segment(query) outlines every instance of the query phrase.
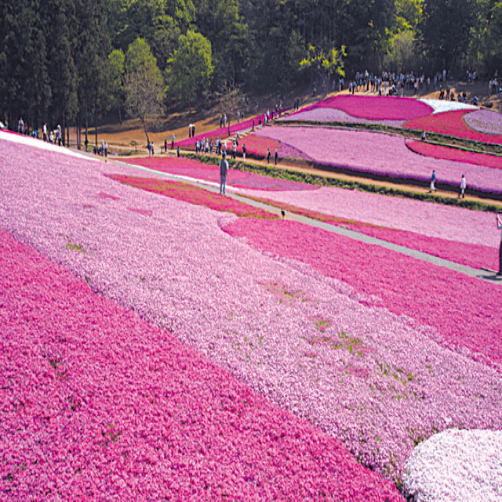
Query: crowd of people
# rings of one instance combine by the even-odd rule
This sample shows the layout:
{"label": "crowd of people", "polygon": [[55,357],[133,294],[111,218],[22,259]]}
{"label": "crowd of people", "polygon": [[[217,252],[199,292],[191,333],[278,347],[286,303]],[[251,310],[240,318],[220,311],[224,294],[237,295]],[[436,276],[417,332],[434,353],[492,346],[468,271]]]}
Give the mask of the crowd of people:
{"label": "crowd of people", "polygon": [[27,135],[32,137],[42,139],[45,141],[61,146],[65,146],[65,139],[63,133],[62,128],[59,123],[55,129],[50,129],[45,121],[43,124],[41,132],[37,126],[32,127],[27,123],[20,116],[17,127],[17,133]]}

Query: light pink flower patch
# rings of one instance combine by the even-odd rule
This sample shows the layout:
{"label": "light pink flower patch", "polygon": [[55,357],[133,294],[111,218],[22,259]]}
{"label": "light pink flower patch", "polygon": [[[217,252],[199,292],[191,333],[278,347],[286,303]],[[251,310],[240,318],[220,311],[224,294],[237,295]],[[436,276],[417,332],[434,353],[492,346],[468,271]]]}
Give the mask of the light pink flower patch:
{"label": "light pink flower patch", "polygon": [[120,200],[120,198],[116,196],[102,192],[100,192],[97,194],[99,198],[104,199],[116,200]]}
{"label": "light pink flower patch", "polygon": [[113,302],[91,292],[87,284],[26,246],[19,243],[4,231],[0,231],[0,291],[1,295],[0,380],[3,395],[0,428],[0,493],[4,500],[91,500],[157,500],[173,498],[181,500],[220,500],[225,499],[268,500],[277,499],[300,500],[334,497],[338,500],[403,500],[392,484],[358,464],[341,443],[301,420],[271,404],[224,370],[220,369],[190,347],[182,344],[170,333],[153,327]]}
{"label": "light pink flower patch", "polygon": [[280,120],[286,122],[289,120],[298,121],[323,122],[339,122],[365,124],[377,124],[395,127],[401,127],[405,120],[375,119],[370,119],[359,117],[355,117],[337,108],[324,108],[318,107],[289,116],[288,116]]}
{"label": "light pink flower patch", "polygon": [[474,112],[468,113],[464,116],[465,124],[472,129],[483,133],[490,134],[502,135],[502,114],[493,111],[485,110],[478,110]]}
{"label": "light pink flower patch", "polygon": [[444,345],[460,351],[467,349],[474,358],[499,366],[502,361],[502,345],[500,341],[502,322],[500,315],[500,287],[394,252],[375,246],[368,245],[336,234],[290,221],[271,221],[266,224],[255,220],[251,221],[240,219],[226,226],[225,230],[231,235],[247,239],[249,244],[263,251],[305,263],[327,276],[344,281],[374,300],[367,300],[367,305],[383,305],[396,314],[404,314],[423,324],[436,328]]}
{"label": "light pink flower patch", "polygon": [[334,108],[342,111],[354,117],[376,120],[409,120],[427,116],[433,112],[433,108],[426,104],[413,98],[385,96],[338,95],[316,103],[303,109],[299,113],[318,108]]}
{"label": "light pink flower patch", "polygon": [[128,208],[129,211],[133,212],[147,216],[152,216],[153,212],[154,211],[138,208]]}
{"label": "light pink flower patch", "polygon": [[436,170],[438,184],[445,183],[457,187],[464,173],[471,189],[492,193],[502,193],[502,176],[499,170],[487,167],[469,165],[447,160],[428,158],[410,151],[406,146],[404,139],[400,136],[366,131],[357,131],[318,127],[282,127],[266,127],[255,134],[286,143],[302,152],[305,158],[311,159],[320,165],[344,171],[369,173],[384,178],[396,178],[421,182],[428,186],[432,170]]}
{"label": "light pink flower patch", "polygon": [[502,156],[476,153],[432,144],[420,141],[407,141],[406,146],[414,152],[429,157],[466,163],[498,169],[502,169]]}

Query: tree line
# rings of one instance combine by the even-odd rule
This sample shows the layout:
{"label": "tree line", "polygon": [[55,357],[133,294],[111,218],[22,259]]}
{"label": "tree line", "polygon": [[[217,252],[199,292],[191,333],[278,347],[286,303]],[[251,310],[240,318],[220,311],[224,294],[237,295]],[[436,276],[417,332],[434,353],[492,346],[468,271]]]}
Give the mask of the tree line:
{"label": "tree line", "polygon": [[298,85],[326,80],[334,76],[350,76],[357,71],[413,71],[428,74],[446,69],[452,74],[463,76],[468,69],[491,79],[502,67],[502,2],[491,0],[93,0],[18,0],[14,2],[1,0],[0,37],[0,117],[11,123],[22,115],[29,123],[96,124],[111,114],[120,119],[125,113],[143,119],[153,108],[194,106],[216,94],[239,88],[254,93],[288,90]]}

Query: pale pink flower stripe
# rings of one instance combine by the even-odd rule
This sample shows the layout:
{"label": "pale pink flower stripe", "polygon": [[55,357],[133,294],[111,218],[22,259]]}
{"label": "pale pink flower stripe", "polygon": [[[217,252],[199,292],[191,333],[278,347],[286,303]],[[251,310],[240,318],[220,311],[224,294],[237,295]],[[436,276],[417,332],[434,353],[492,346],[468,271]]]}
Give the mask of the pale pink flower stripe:
{"label": "pale pink flower stripe", "polygon": [[370,173],[385,177],[408,179],[423,182],[427,187],[433,169],[435,169],[439,183],[458,185],[463,173],[466,177],[470,187],[484,192],[502,193],[502,175],[499,170],[481,166],[461,165],[457,162],[428,158],[410,151],[406,146],[403,137],[365,131],[356,131],[317,127],[282,127],[266,127],[255,134],[285,142],[304,153],[306,157],[321,165],[353,171]]}
{"label": "pale pink flower stripe", "polygon": [[494,270],[498,267],[498,250],[489,247],[450,241],[439,238],[429,237],[413,232],[378,226],[362,222],[336,217],[267,199],[253,197],[253,199],[269,204],[274,205],[292,213],[299,214],[330,224],[340,226],[386,241],[451,261],[478,269],[487,268]]}
{"label": "pale pink flower stripe", "polygon": [[[219,183],[220,179],[219,170],[218,166],[205,164],[197,160],[174,157],[139,157],[126,159],[128,163],[146,167],[163,172]],[[311,185],[304,183],[278,179],[233,169],[230,169],[227,178],[227,184],[234,187],[276,191],[277,190],[318,190],[317,186]]]}
{"label": "pale pink flower stripe", "polygon": [[409,120],[426,116],[433,113],[433,108],[426,104],[413,98],[386,96],[370,96],[338,95],[316,103],[305,108],[295,114],[300,114],[307,111],[318,108],[332,108],[340,110],[354,117],[376,120]]}
{"label": "pale pink flower stripe", "polygon": [[437,329],[444,344],[452,348],[466,348],[477,358],[499,366],[502,359],[502,319],[500,315],[500,288],[477,279],[394,252],[377,246],[373,246],[322,230],[290,221],[270,221],[264,226],[257,220],[246,221],[240,219],[224,227],[226,231],[233,236],[244,238],[253,246],[263,251],[303,262],[329,277],[342,280],[367,296],[369,305],[383,305],[396,314],[409,316],[424,325],[432,326]]}
{"label": "pale pink flower stripe", "polygon": [[502,144],[502,134],[488,134],[476,131],[470,128],[466,123],[468,115],[472,113],[477,115],[478,111],[464,110],[458,110],[456,111],[446,112],[434,114],[429,116],[408,121],[402,126],[406,128],[416,129],[434,132],[442,134],[484,142]]}
{"label": "pale pink flower stripe", "polygon": [[464,120],[468,127],[474,130],[488,134],[493,134],[502,135],[502,113],[486,110],[478,110],[464,115]]}
{"label": "pale pink flower stripe", "polygon": [[354,117],[343,111],[336,108],[320,108],[315,108],[282,118],[281,121],[286,121],[290,120],[299,121],[324,122],[339,122],[365,124],[377,124],[395,127],[401,127],[405,120],[375,119],[368,119],[360,117]]}
{"label": "pale pink flower stripe", "polygon": [[404,198],[392,197],[371,193],[341,189],[336,187],[323,187],[314,194],[294,192],[276,192],[278,193],[243,191],[247,195],[279,205],[285,209],[328,222],[345,226],[369,235],[475,268],[487,267],[493,269],[498,267],[498,247],[500,237],[495,225],[495,219],[493,213],[484,212]]}
{"label": "pale pink flower stripe", "polygon": [[2,294],[0,352],[2,372],[0,378],[4,396],[0,440],[3,461],[0,470],[0,494],[12,500],[57,499],[67,500],[92,499],[149,500],[174,497],[189,500],[220,500],[224,498],[254,500],[279,498],[293,500],[333,497],[339,500],[402,500],[394,486],[357,463],[340,441],[330,438],[313,426],[272,405],[249,388],[165,331],[153,327],[111,301],[92,293],[87,284],[0,230],[0,290]]}
{"label": "pale pink flower stripe", "polygon": [[385,227],[413,232],[431,237],[495,248],[497,253],[500,237],[496,224],[494,213],[471,210],[464,208],[401,197],[390,197],[385,195],[335,187],[322,187],[316,192],[282,192],[250,191],[242,190],[242,193],[255,197],[267,198],[275,201],[300,207],[335,217],[343,218]]}
{"label": "pale pink flower stripe", "polygon": [[[329,435],[341,439],[363,464],[391,479],[399,479],[405,462],[416,442],[448,427],[491,429],[500,428],[500,376],[492,367],[473,361],[467,348],[465,356],[451,351],[432,341],[443,339],[436,330],[388,311],[383,303],[371,306],[379,298],[366,296],[340,280],[329,278],[307,265],[265,254],[220,230],[236,217],[129,187],[106,178],[103,173],[138,175],[136,169],[83,160],[74,161],[61,155],[0,142],[0,226],[86,280],[93,290],[130,308],[155,325],[172,331],[180,340],[195,347],[264,396],[324,429]],[[131,207],[151,211],[151,217],[129,211]],[[277,229],[273,225],[262,228],[269,236]],[[314,241],[304,247],[305,254],[310,255]],[[471,291],[461,286],[460,291],[469,299]],[[254,458],[268,458],[260,449]],[[116,199],[99,197],[99,193],[113,195]],[[456,274],[449,286],[456,287]]]}
{"label": "pale pink flower stripe", "polygon": [[493,168],[498,169],[502,169],[502,156],[493,155],[470,152],[428,143],[420,141],[407,141],[406,146],[414,152],[425,156],[440,159],[448,160]]}

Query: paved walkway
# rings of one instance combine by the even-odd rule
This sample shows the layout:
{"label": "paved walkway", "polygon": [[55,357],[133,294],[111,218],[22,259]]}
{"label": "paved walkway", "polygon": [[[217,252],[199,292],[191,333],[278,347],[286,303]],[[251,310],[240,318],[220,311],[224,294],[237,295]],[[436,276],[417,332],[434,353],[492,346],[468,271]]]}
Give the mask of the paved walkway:
{"label": "paved walkway", "polygon": [[[378,245],[397,252],[440,266],[462,273],[466,275],[488,281],[492,283],[502,285],[502,277],[496,276],[494,271],[476,269],[430,255],[426,253],[395,244],[358,232],[290,212],[286,212],[286,219],[299,222],[331,232],[336,233],[363,242],[370,244]],[[156,174],[166,178],[190,183],[210,191],[217,193],[219,192],[219,184],[214,182],[197,179],[163,172],[153,169],[128,163],[123,161],[114,160],[115,163],[122,164],[132,168]],[[281,211],[279,208],[260,202],[253,200],[238,194],[238,189],[232,187],[227,185],[227,196],[252,206],[263,209],[269,212],[281,216]]]}

